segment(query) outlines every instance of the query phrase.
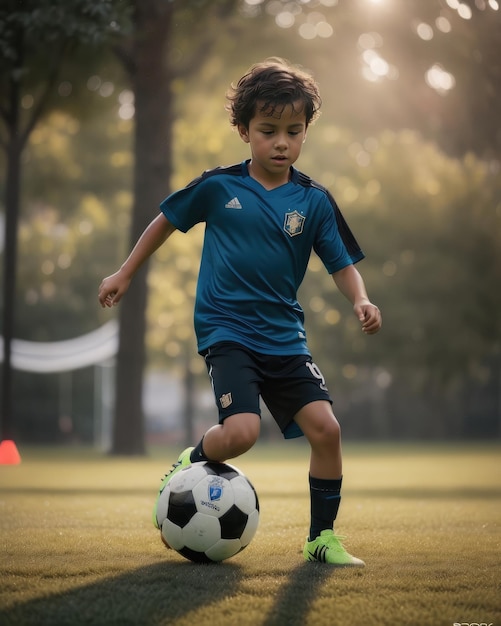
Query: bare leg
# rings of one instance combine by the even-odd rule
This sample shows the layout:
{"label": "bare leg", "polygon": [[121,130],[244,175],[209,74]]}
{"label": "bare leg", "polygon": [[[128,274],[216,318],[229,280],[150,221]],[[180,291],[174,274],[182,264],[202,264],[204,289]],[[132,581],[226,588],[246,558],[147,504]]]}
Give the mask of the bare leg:
{"label": "bare leg", "polygon": [[332,531],[341,500],[342,466],[340,427],[332,411],[330,404],[326,401],[315,401],[305,406],[294,418],[303,431],[311,446],[310,469],[309,477],[311,512],[309,539],[311,542],[325,530]]}
{"label": "bare leg", "polygon": [[339,424],[332,411],[330,403],[322,400],[312,402],[303,407],[295,416],[295,420],[302,430],[311,445],[310,475],[322,479],[339,479],[342,475],[342,464],[341,437]]}

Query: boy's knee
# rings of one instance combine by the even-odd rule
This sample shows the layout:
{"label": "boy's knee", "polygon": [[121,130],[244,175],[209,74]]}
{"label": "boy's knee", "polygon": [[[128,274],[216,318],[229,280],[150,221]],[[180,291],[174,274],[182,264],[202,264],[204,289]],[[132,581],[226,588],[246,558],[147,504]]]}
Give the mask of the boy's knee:
{"label": "boy's knee", "polygon": [[311,445],[314,447],[328,448],[339,447],[341,439],[341,429],[339,423],[333,414],[331,410],[317,414],[313,418],[305,423],[300,424]]}
{"label": "boy's knee", "polygon": [[253,447],[257,440],[257,436],[253,436],[253,433],[247,433],[240,434],[236,437],[233,444],[236,449],[241,453],[246,452]]}
{"label": "boy's knee", "polygon": [[341,439],[341,429],[339,423],[336,418],[332,418],[334,419],[329,423],[328,429],[327,427],[328,435],[329,439],[333,441],[336,445]]}
{"label": "boy's knee", "polygon": [[254,445],[258,438],[260,430],[260,419],[258,415],[249,414],[245,415],[232,416],[224,421],[225,438],[228,446],[232,453],[241,454],[249,450]]}
{"label": "boy's knee", "polygon": [[332,419],[325,420],[319,424],[314,435],[318,442],[334,445],[338,445],[340,441],[341,435],[341,431],[339,423],[334,416]]}

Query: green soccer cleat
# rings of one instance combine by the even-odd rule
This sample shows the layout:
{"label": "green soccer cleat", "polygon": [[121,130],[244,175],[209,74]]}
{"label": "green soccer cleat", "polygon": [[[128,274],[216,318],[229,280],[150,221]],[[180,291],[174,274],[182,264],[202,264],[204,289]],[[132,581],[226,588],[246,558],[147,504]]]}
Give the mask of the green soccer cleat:
{"label": "green soccer cleat", "polygon": [[172,465],[172,469],[168,472],[162,480],[157,497],[153,511],[153,515],[152,517],[154,526],[159,529],[160,527],[157,520],[157,511],[158,501],[161,494],[172,477],[177,473],[183,468],[191,464],[190,456],[193,449],[193,447],[189,447],[184,450],[179,456],[177,461]]}
{"label": "green soccer cleat", "polygon": [[346,551],[341,542],[344,537],[337,535],[331,530],[322,530],[321,534],[312,541],[306,540],[303,552],[305,560],[326,563],[340,567],[364,567],[365,563],[361,560],[351,555]]}

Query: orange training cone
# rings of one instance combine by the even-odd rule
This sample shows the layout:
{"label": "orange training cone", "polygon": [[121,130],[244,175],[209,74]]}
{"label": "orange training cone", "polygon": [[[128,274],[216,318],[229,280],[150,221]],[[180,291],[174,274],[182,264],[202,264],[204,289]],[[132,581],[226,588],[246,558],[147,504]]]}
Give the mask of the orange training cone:
{"label": "orange training cone", "polygon": [[3,440],[0,444],[0,464],[8,465],[7,464],[13,465],[21,463],[21,458],[15,443],[13,440]]}

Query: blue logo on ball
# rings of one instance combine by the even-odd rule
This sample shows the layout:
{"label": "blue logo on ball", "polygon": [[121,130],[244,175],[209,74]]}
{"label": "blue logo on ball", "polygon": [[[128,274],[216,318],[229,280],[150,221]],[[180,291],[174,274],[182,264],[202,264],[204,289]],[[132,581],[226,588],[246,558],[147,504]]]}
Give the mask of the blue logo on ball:
{"label": "blue logo on ball", "polygon": [[208,491],[209,499],[211,502],[220,500],[222,495],[223,489],[222,484],[221,484],[217,482],[209,485]]}

